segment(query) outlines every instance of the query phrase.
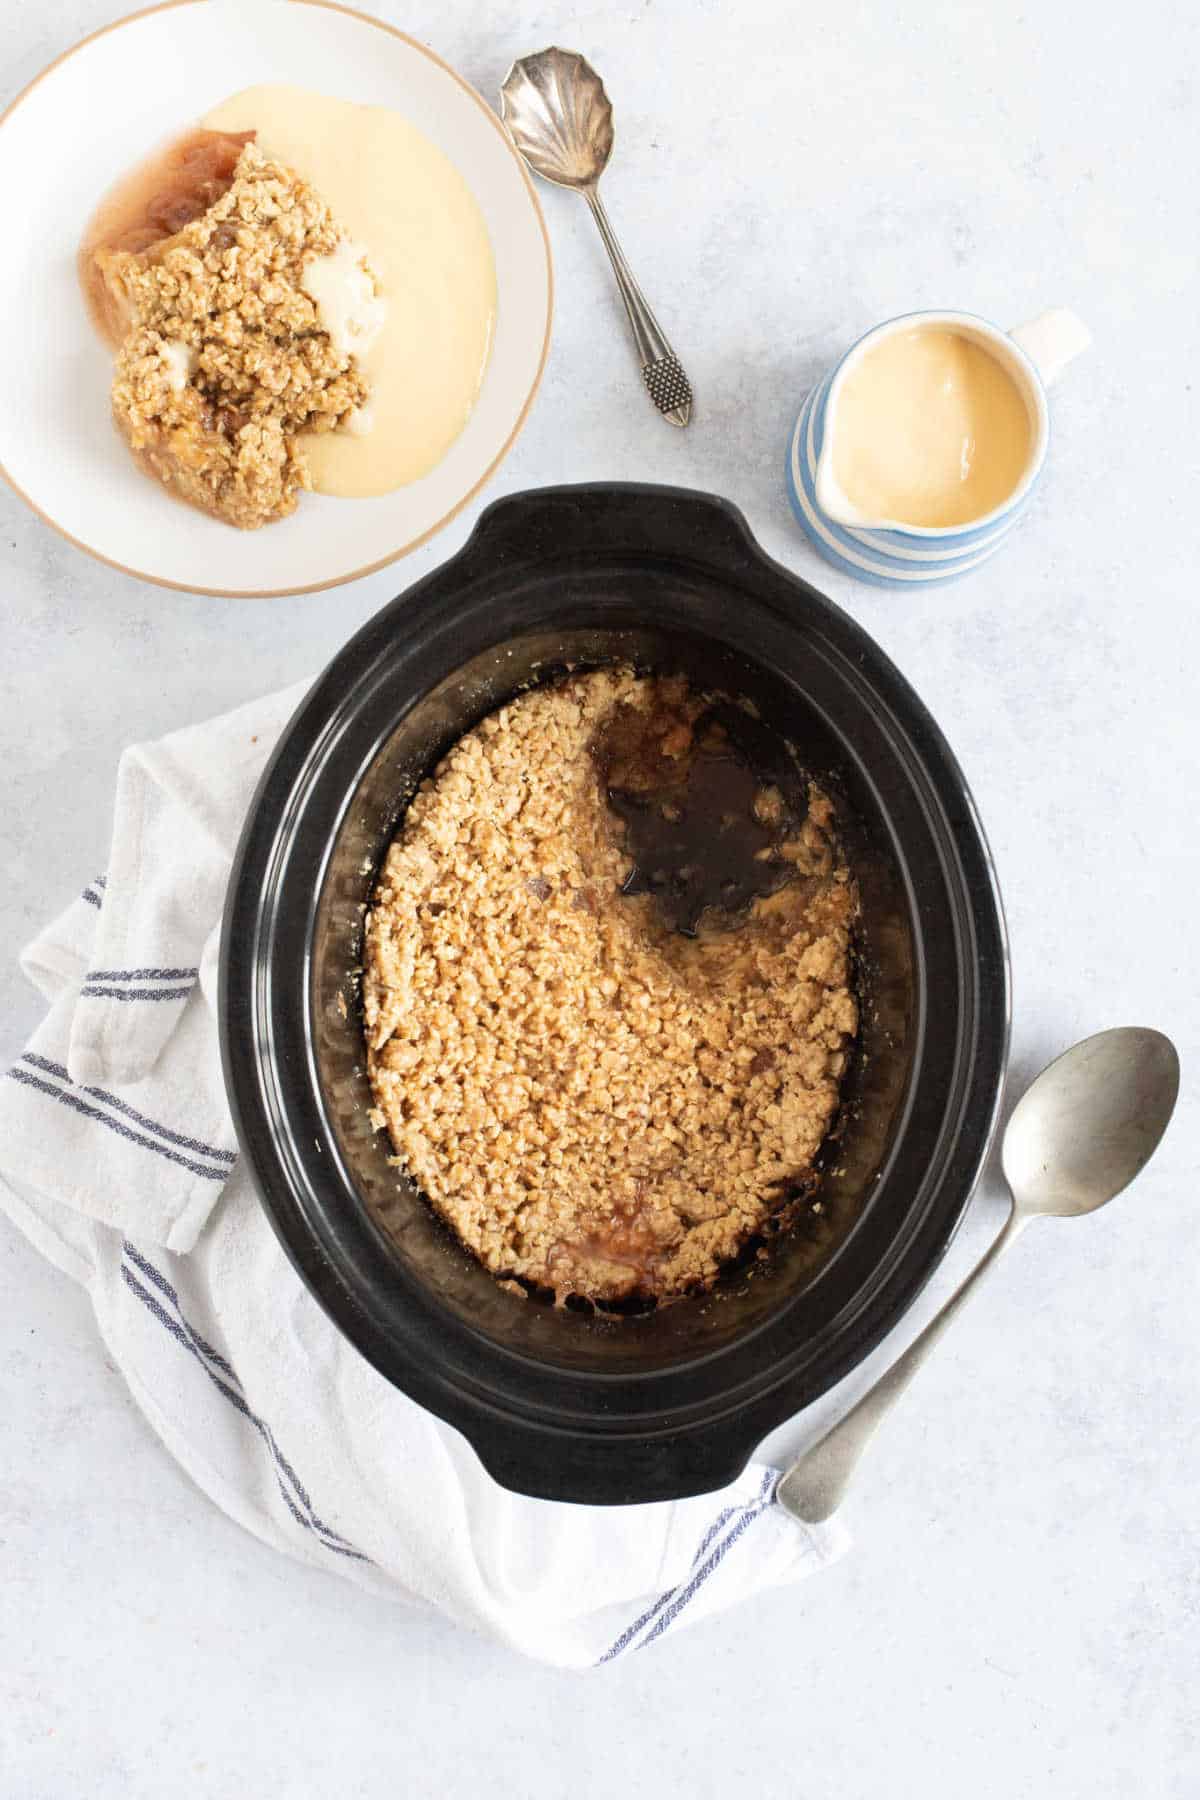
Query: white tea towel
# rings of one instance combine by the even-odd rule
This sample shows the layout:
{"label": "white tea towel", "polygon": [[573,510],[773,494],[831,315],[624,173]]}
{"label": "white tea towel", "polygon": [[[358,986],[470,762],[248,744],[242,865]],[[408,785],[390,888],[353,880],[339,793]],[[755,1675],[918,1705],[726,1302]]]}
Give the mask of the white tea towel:
{"label": "white tea towel", "polygon": [[204,1491],[251,1532],[294,1558],[340,1572],[371,1591],[421,1602],[534,1658],[572,1668],[604,1663],[773,1585],[792,1582],[832,1561],[848,1543],[840,1524],[805,1529],[773,1502],[775,1471],[755,1463],[725,1492],[683,1502],[594,1509],[526,1499],[496,1486],[461,1435],[392,1389],[343,1338],[308,1294],[278,1245],[238,1161],[219,1066],[214,983],[220,913],[236,839],[254,787],[281,729],[305,690],[302,685],[123,756],[108,869],[24,954],[23,966],[51,1004],[41,1028],[0,1085],[0,1205],[45,1255],[88,1288],[107,1349],[163,1442]]}

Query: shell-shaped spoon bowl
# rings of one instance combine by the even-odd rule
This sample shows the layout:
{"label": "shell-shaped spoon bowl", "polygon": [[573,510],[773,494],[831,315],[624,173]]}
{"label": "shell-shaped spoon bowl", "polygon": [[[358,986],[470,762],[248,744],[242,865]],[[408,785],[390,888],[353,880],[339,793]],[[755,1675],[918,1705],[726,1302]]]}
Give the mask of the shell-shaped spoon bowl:
{"label": "shell-shaped spoon bowl", "polygon": [[594,185],[608,163],[613,146],[612,108],[600,77],[580,54],[552,47],[514,62],[501,88],[503,120],[519,151],[537,174],[550,181],[569,188],[584,189]]}

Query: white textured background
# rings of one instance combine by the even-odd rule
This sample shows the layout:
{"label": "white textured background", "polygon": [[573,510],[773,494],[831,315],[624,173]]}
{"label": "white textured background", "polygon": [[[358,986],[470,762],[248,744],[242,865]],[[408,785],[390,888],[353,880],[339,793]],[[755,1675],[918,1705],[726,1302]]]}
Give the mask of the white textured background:
{"label": "white textured background", "polygon": [[[831,592],[881,641],[934,709],[972,780],[997,855],[1012,932],[1015,982],[1014,1085],[1074,1038],[1114,1022],[1155,1023],[1178,1039],[1186,1096],[1160,1157],[1127,1198],[1099,1218],[1031,1233],[889,1426],[846,1510],[857,1549],[833,1572],[589,1678],[552,1675],[272,1555],[212,1510],[162,1453],[101,1354],[82,1296],[0,1225],[0,1793],[4,1800],[139,1800],[143,1796],[614,1796],[626,1792],[792,1799],[1191,1800],[1199,1793],[1200,1264],[1196,910],[1200,740],[1196,185],[1200,154],[1200,35],[1191,5],[857,0],[633,0],[558,12],[535,1],[416,0],[372,9],[430,43],[491,97],[513,56],[557,40],[594,58],[617,105],[618,149],[604,192],[630,258],[693,377],[698,416],[686,435],[663,428],[642,398],[598,241],[579,203],[542,190],[557,261],[558,309],[551,365],[529,425],[488,495],[552,480],[620,477],[692,483],[736,500],[768,550]],[[15,1054],[38,1012],[12,961],[18,946],[104,863],[118,750],[316,670],[378,605],[462,542],[473,514],[396,569],[329,595],[243,604],[159,592],[91,563],[2,492],[4,579],[0,694],[3,842],[0,1056]],[[813,559],[790,522],[780,475],[787,432],[807,385],[843,345],[880,318],[927,304],[974,309],[1010,325],[1054,303],[1075,307],[1097,341],[1055,393],[1051,471],[1015,542],[986,570],[941,593],[880,594],[845,583]],[[3,0],[0,45],[3,98],[112,12],[113,0]],[[1000,1217],[994,1186],[981,1197],[929,1302],[967,1265]]]}

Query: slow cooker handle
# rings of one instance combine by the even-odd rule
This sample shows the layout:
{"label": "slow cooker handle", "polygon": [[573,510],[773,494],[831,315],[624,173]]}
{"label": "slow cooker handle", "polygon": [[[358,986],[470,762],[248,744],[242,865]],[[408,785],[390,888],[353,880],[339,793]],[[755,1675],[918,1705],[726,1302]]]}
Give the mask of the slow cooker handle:
{"label": "slow cooker handle", "polygon": [[577,560],[581,553],[611,555],[626,550],[643,564],[647,554],[680,559],[697,558],[711,571],[714,563],[739,576],[752,566],[772,566],[752,537],[741,511],[722,497],[694,490],[637,483],[605,483],[567,485],[519,492],[494,501],[482,512],[457,561],[470,565],[481,559],[493,570],[497,556],[519,562],[536,559],[541,567],[558,552]]}

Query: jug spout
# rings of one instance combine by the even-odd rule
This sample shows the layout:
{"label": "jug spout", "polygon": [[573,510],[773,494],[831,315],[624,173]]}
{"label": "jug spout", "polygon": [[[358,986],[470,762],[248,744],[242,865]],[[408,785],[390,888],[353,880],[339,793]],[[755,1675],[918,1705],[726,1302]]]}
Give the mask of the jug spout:
{"label": "jug spout", "polygon": [[826,518],[839,525],[861,528],[877,528],[886,525],[887,521],[870,517],[849,498],[836,475],[832,451],[832,416],[827,413],[823,446],[816,465],[814,485],[817,506]]}
{"label": "jug spout", "polygon": [[824,517],[834,525],[861,530],[895,529],[894,521],[868,512],[850,497],[838,476],[835,453],[842,380],[845,370],[844,364],[835,374],[826,394],[822,418],[820,422],[820,449],[816,459],[813,480],[815,503]]}

